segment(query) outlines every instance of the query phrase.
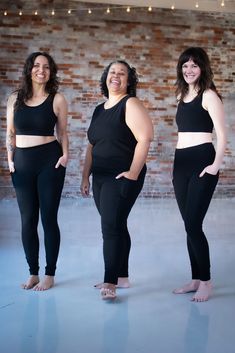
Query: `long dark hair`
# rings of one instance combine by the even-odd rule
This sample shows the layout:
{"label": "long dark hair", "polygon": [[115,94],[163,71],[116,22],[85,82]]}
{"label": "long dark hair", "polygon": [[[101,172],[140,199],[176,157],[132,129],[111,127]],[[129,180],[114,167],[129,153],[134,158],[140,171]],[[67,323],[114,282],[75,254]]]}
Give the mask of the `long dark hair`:
{"label": "long dark hair", "polygon": [[18,93],[14,109],[16,110],[26,101],[33,97],[33,92],[31,74],[32,69],[34,65],[35,59],[39,56],[43,56],[47,58],[49,66],[50,72],[50,77],[46,85],[45,90],[48,94],[52,94],[52,95],[56,94],[58,89],[59,83],[57,76],[57,70],[58,72],[57,66],[54,60],[48,53],[44,52],[34,52],[29,55],[25,62],[22,75],[22,80],[21,87],[16,92]]}
{"label": "long dark hair", "polygon": [[201,71],[200,77],[198,79],[197,85],[199,90],[197,95],[201,95],[206,89],[211,89],[221,98],[220,94],[218,93],[213,80],[213,73],[211,67],[209,58],[205,50],[200,47],[190,47],[183,52],[178,59],[177,70],[176,93],[177,99],[181,102],[188,92],[188,85],[185,81],[183,77],[182,68],[183,64],[191,60],[198,65]]}
{"label": "long dark hair", "polygon": [[138,75],[135,68],[130,66],[126,61],[122,60],[117,60],[112,62],[104,69],[104,70],[101,77],[100,82],[101,93],[107,98],[109,97],[108,88],[107,89],[106,81],[109,70],[112,65],[116,63],[125,65],[128,71],[128,79],[127,94],[128,94],[133,97],[136,97],[136,90],[138,82],[139,82]]}

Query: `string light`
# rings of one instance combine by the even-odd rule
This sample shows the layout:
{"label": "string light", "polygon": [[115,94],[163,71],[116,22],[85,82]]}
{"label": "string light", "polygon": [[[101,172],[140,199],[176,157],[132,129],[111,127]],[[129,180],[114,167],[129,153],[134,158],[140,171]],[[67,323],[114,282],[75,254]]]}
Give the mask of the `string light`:
{"label": "string light", "polygon": [[[65,12],[70,15],[75,14],[79,11],[85,11],[89,13],[87,14],[92,14],[92,12],[98,10],[102,9],[101,7],[96,8],[96,7],[93,8],[84,8],[74,9],[68,8],[70,9],[63,8],[65,9],[61,8],[52,9],[50,13],[52,17],[53,16],[55,15],[55,11],[59,12]],[[118,6],[112,6],[112,8],[108,7],[103,7],[103,9],[107,14],[110,14],[112,10],[118,9],[122,9],[128,13],[130,13],[132,9],[132,7],[128,6],[116,5]],[[23,10],[24,10],[24,14],[27,13],[27,9],[21,9],[22,10],[18,10],[18,15],[21,16],[23,15]],[[199,3],[201,2],[199,1],[195,1],[194,6],[197,10],[200,6]],[[38,14],[38,10],[32,10],[34,9],[30,10],[31,14],[37,16]],[[221,8],[225,7],[225,0],[220,0],[220,4]],[[147,6],[147,10],[148,12],[152,12],[153,11],[153,7],[149,5],[150,6]],[[6,16],[8,15],[8,11],[3,9],[2,8],[2,13],[5,17]],[[175,10],[175,3],[174,1],[170,7],[171,10]],[[133,7],[137,9],[140,8],[146,8],[146,7],[140,6],[135,6]]]}

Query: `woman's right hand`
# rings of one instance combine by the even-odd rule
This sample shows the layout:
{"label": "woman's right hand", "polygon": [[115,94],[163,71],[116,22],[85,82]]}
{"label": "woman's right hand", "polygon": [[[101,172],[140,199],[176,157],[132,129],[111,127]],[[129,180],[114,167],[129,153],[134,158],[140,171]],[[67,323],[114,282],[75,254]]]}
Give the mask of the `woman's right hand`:
{"label": "woman's right hand", "polygon": [[15,171],[14,162],[12,161],[8,161],[8,164],[10,173],[14,173]]}
{"label": "woman's right hand", "polygon": [[80,188],[81,193],[83,197],[88,197],[89,195],[90,188],[90,184],[89,179],[82,179],[81,185]]}

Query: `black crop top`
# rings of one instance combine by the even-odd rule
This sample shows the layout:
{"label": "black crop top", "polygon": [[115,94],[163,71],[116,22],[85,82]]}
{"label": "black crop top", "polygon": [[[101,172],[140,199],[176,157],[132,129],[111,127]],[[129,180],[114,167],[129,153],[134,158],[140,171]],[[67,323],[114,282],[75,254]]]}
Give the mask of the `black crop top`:
{"label": "black crop top", "polygon": [[133,158],[135,147],[137,142],[132,132],[127,125],[125,120],[126,102],[130,97],[129,96],[125,96],[114,106],[108,109],[104,109],[104,103],[97,106],[93,114],[91,123],[88,130],[88,136],[89,142],[93,145],[92,152],[92,167],[91,169],[92,173],[117,174],[124,171],[129,170]]}
{"label": "black crop top", "polygon": [[179,102],[176,115],[176,121],[178,128],[178,132],[206,132],[211,133],[213,129],[213,122],[209,114],[202,106],[202,95],[195,97],[192,101],[187,103],[183,102]]}
{"label": "black crop top", "polygon": [[53,110],[53,103],[54,95],[49,95],[44,102],[37,106],[29,106],[24,104],[14,112],[14,124],[16,132],[16,135],[25,135],[48,136],[54,136],[54,128],[57,121],[57,117]]}

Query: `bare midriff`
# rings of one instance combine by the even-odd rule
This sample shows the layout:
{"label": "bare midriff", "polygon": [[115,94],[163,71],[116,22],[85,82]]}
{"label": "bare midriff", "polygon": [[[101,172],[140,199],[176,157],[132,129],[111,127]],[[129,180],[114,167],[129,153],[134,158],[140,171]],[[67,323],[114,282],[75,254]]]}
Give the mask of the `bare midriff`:
{"label": "bare midriff", "polygon": [[24,148],[37,146],[52,142],[57,139],[56,138],[55,136],[44,136],[26,135],[16,135],[16,147]]}
{"label": "bare midriff", "polygon": [[178,139],[177,143],[176,148],[179,149],[196,146],[202,144],[207,143],[211,143],[212,141],[212,133],[198,132],[179,132],[178,135]]}

